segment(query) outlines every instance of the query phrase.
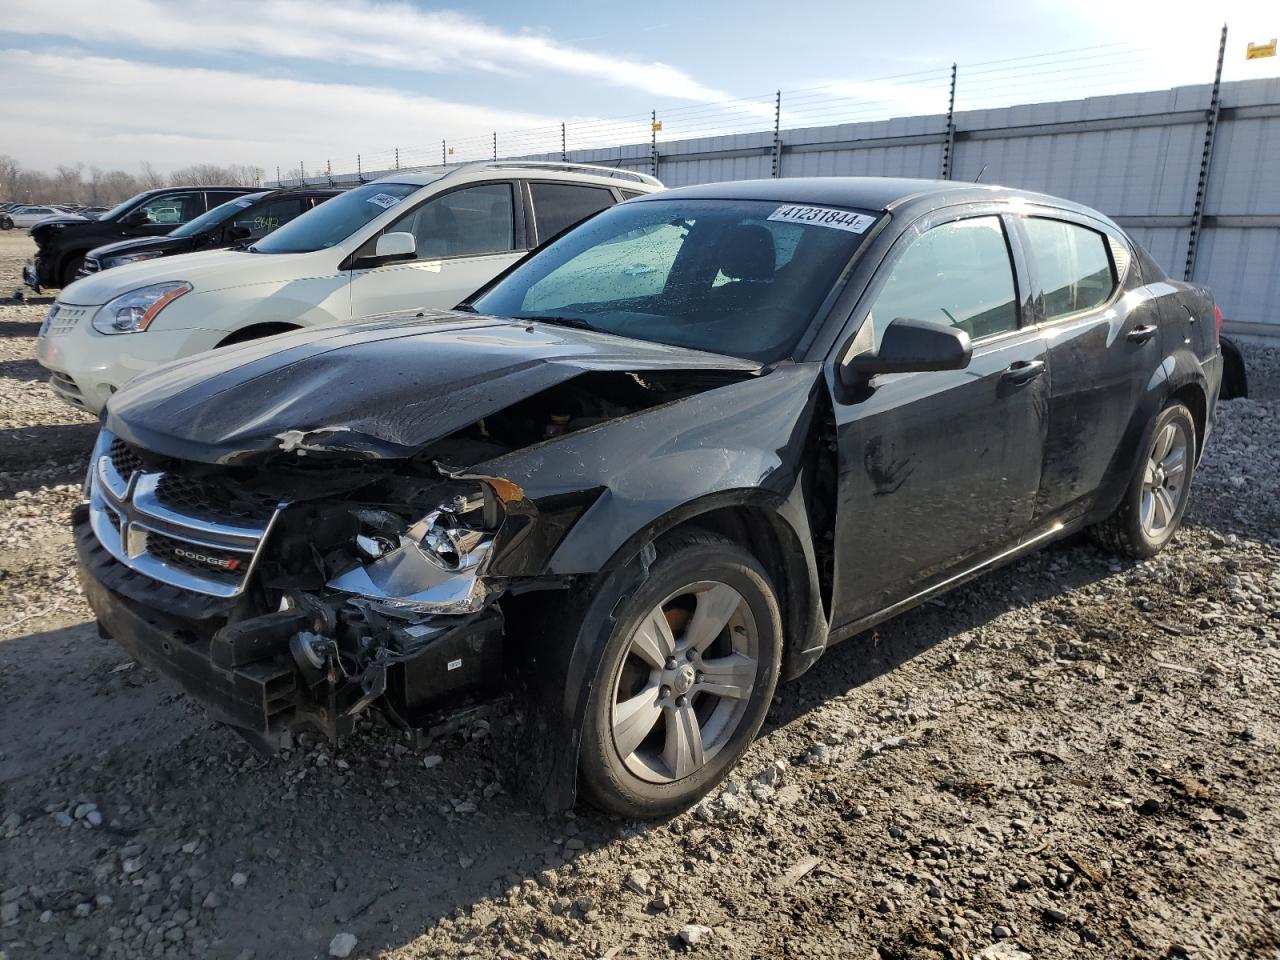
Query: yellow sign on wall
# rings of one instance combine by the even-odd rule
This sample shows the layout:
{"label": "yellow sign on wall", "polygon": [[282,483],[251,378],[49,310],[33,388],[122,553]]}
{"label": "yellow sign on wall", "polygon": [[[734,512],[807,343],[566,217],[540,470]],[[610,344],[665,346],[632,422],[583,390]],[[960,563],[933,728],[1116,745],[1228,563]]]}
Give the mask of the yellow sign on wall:
{"label": "yellow sign on wall", "polygon": [[1277,39],[1273,38],[1267,43],[1248,43],[1246,54],[1246,59],[1257,59],[1269,57],[1273,57],[1277,55]]}

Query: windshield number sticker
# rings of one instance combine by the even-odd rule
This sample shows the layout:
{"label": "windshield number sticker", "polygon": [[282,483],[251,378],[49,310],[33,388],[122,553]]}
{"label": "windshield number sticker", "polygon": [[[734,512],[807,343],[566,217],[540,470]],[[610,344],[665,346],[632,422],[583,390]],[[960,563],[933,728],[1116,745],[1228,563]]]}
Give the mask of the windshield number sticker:
{"label": "windshield number sticker", "polygon": [[374,204],[384,209],[388,209],[396,205],[400,202],[399,198],[384,193],[380,193],[369,197],[367,202]]}
{"label": "windshield number sticker", "polygon": [[767,219],[773,221],[815,225],[861,234],[867,230],[874,222],[874,217],[833,208],[793,205],[785,205],[774,211]]}

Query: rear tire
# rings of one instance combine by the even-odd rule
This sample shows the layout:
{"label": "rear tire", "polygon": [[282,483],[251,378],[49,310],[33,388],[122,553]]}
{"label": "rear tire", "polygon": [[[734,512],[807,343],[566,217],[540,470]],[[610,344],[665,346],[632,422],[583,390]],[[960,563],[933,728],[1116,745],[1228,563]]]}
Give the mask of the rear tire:
{"label": "rear tire", "polygon": [[1164,408],[1155,419],[1146,441],[1146,447],[1120,504],[1112,515],[1090,529],[1090,534],[1098,544],[1111,551],[1138,559],[1153,557],[1175,537],[1189,501],[1190,488],[1197,460],[1196,429],[1191,413],[1183,403],[1174,401]]}
{"label": "rear tire", "polygon": [[7,217],[0,218],[0,230],[6,231],[13,228],[13,223],[11,219]]}
{"label": "rear tire", "polygon": [[763,722],[777,682],[782,646],[781,616],[776,593],[766,570],[750,553],[732,541],[707,533],[685,533],[657,542],[657,555],[643,583],[615,609],[612,628],[586,709],[579,760],[579,784],[584,797],[601,809],[632,818],[653,818],[686,809],[714,788],[740,759]]}

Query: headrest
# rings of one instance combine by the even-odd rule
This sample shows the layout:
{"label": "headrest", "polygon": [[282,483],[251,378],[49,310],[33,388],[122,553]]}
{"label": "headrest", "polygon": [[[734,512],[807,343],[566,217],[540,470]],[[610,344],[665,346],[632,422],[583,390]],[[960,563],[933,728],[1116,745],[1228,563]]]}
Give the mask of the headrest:
{"label": "headrest", "polygon": [[732,279],[751,282],[771,281],[774,277],[776,257],[773,235],[767,228],[757,224],[739,224],[724,232],[719,239],[716,252],[717,262],[720,272]]}

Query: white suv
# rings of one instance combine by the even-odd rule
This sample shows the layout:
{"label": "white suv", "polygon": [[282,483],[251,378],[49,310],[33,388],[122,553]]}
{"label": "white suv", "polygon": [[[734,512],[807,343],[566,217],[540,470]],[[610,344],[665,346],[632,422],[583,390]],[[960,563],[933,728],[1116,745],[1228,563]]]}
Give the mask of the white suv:
{"label": "white suv", "polygon": [[396,174],[352,189],[301,216],[246,249],[194,253],[126,265],[81,279],[63,289],[40,330],[36,358],[51,373],[51,388],[70,403],[97,413],[116,390],[144,369],[200,352],[307,326],[338,323],[408,309],[453,307],[541,242],[582,219],[627,198],[663,189],[656,178],[630,171],[568,163],[481,162],[441,172]]}

